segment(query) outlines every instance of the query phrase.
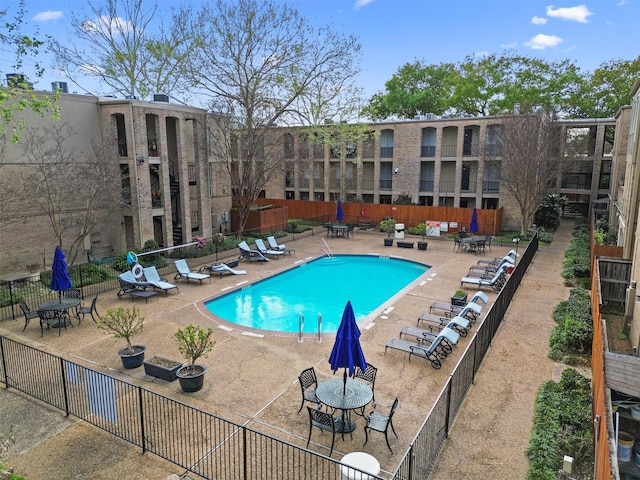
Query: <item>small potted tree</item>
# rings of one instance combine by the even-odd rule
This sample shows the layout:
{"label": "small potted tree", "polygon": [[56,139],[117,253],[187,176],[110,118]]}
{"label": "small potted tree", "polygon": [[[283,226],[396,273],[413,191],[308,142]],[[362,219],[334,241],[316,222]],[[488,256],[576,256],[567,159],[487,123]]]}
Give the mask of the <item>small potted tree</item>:
{"label": "small potted tree", "polygon": [[200,390],[203,385],[206,368],[204,365],[194,363],[200,358],[205,356],[212,350],[215,344],[213,337],[214,330],[211,328],[204,329],[200,327],[190,324],[184,328],[177,331],[173,336],[178,346],[180,353],[189,364],[180,367],[176,373],[180,383],[181,387],[184,392],[195,392]]}
{"label": "small potted tree", "polygon": [[396,221],[392,218],[386,218],[380,222],[380,229],[386,233],[387,233],[387,238],[384,239],[384,246],[393,246],[393,239],[390,237],[395,230]]}
{"label": "small potted tree", "polygon": [[422,240],[417,242],[418,249],[421,250],[427,250],[428,243],[426,240],[426,233],[427,227],[426,223],[419,223],[417,227],[422,237]]}
{"label": "small potted tree", "polygon": [[468,292],[462,289],[458,289],[451,298],[451,303],[452,305],[461,306],[465,306],[467,303]]}
{"label": "small potted tree", "polygon": [[145,318],[141,316],[138,307],[127,308],[118,307],[116,308],[107,310],[99,320],[98,325],[99,328],[111,334],[116,338],[121,338],[126,340],[127,346],[117,351],[120,357],[124,368],[130,369],[140,367],[143,363],[146,346],[142,345],[132,345],[131,339],[143,330]]}

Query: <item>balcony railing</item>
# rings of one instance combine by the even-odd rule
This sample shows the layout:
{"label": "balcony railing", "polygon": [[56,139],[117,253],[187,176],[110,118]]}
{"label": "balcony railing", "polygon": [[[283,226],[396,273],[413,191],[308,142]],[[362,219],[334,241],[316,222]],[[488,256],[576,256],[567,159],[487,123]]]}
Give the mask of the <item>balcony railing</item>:
{"label": "balcony railing", "polygon": [[470,143],[472,144],[467,144],[463,146],[463,156],[478,156],[479,152],[479,144],[477,143]]}
{"label": "balcony railing", "polygon": [[380,157],[383,158],[393,158],[393,153],[394,147],[380,147]]}
{"label": "balcony railing", "polygon": [[483,192],[499,192],[499,181],[486,181],[484,182],[483,183]]}
{"label": "balcony railing", "polygon": [[300,179],[299,180],[299,184],[300,188],[309,188],[310,182],[309,178],[302,178]]}
{"label": "balcony railing", "polygon": [[423,146],[425,145],[421,146],[421,157],[435,157],[435,153],[436,147],[434,146]]}
{"label": "balcony railing", "polygon": [[329,188],[332,189],[339,189],[341,188],[341,184],[340,179],[330,179],[329,184]]}
{"label": "balcony railing", "polygon": [[362,158],[374,158],[375,156],[375,146],[371,144],[365,144],[364,146],[363,144],[362,154]]}
{"label": "balcony railing", "polygon": [[392,181],[391,179],[387,180],[379,179],[380,190],[391,190],[392,188]]}
{"label": "balcony railing", "polygon": [[346,179],[346,186],[347,190],[356,190],[357,188],[357,182],[355,179],[349,178],[351,179]]}
{"label": "balcony railing", "polygon": [[455,181],[440,181],[439,184],[440,193],[454,193],[455,191]]}
{"label": "balcony railing", "polygon": [[461,193],[475,193],[476,191],[476,185],[475,183],[465,186],[461,186]]}
{"label": "balcony railing", "polygon": [[442,146],[441,157],[456,157],[457,153],[457,145],[455,144],[449,145],[443,144]]}
{"label": "balcony railing", "polygon": [[361,183],[361,187],[363,191],[373,191],[374,189],[374,180],[363,179]]}
{"label": "balcony railing", "polygon": [[420,191],[424,191],[431,192],[434,190],[434,181],[432,180],[420,180]]}
{"label": "balcony railing", "polygon": [[163,206],[162,198],[161,194],[152,194],[151,201],[152,199],[152,208],[162,208]]}
{"label": "balcony railing", "polygon": [[314,179],[314,187],[315,189],[320,188],[324,188],[324,179]]}

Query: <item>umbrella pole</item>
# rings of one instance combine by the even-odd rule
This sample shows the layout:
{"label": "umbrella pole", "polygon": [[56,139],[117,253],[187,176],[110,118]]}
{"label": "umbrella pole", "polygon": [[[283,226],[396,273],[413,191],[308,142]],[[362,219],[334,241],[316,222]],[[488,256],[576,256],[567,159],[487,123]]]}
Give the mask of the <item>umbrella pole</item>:
{"label": "umbrella pole", "polygon": [[346,394],[346,390],[347,376],[347,370],[345,367],[343,378],[343,396],[347,395]]}

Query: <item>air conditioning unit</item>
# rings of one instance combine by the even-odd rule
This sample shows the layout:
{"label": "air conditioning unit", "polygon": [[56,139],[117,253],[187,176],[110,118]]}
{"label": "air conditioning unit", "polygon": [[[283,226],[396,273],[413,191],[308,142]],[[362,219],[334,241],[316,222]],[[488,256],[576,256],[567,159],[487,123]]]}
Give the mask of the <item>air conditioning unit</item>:
{"label": "air conditioning unit", "polygon": [[137,97],[134,95],[127,95],[126,94],[125,99],[130,100],[137,100]]}
{"label": "air conditioning unit", "polygon": [[426,113],[425,115],[425,119],[428,120],[434,120],[435,118],[435,114],[433,113]]}
{"label": "air conditioning unit", "polygon": [[165,94],[154,94],[153,97],[153,101],[160,102],[169,102],[169,96]]}

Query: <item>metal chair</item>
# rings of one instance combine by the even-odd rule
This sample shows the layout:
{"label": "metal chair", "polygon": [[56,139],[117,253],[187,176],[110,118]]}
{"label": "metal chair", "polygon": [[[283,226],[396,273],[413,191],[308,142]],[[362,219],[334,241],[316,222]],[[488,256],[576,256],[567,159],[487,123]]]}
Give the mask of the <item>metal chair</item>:
{"label": "metal chair", "polygon": [[28,325],[31,319],[36,318],[40,317],[39,316],[37,311],[31,311],[30,309],[25,302],[20,302],[19,305],[25,317],[25,324],[23,330],[24,331]]}
{"label": "metal chair", "polygon": [[46,325],[47,331],[52,327],[57,328],[60,336],[62,328],[66,329],[68,325],[73,326],[67,315],[66,311],[62,310],[38,310],[38,316],[40,317],[41,337],[43,337],[43,333]]}
{"label": "metal chair", "polygon": [[460,250],[461,244],[460,238],[456,236],[455,238],[454,236],[454,245],[453,250],[458,251]]}
{"label": "metal chair", "polygon": [[492,251],[491,248],[491,243],[493,238],[494,237],[490,235],[486,235],[485,238],[485,248],[489,248],[490,251]]}
{"label": "metal chair", "polygon": [[[72,298],[80,300],[82,298],[82,294],[80,289],[76,288],[72,288],[65,290],[63,293],[63,297],[66,298]],[[79,307],[75,307],[75,316],[80,322],[79,313]]]}
{"label": "metal chair", "polygon": [[317,380],[314,368],[310,367],[302,371],[298,378],[301,387],[301,391],[302,399],[300,408],[298,412],[299,414],[302,409],[305,401],[313,402],[319,406],[320,402],[316,396]]}
{"label": "metal chair", "polygon": [[375,381],[377,373],[377,368],[371,364],[367,363],[366,368],[364,371],[358,366],[355,367],[353,378],[357,378],[364,381],[370,385],[373,395],[372,399],[375,403]]}
{"label": "metal chair", "polygon": [[309,416],[309,434],[307,444],[308,448],[310,441],[313,427],[319,428],[322,431],[326,431],[331,432],[332,436],[332,444],[331,444],[329,456],[331,456],[335,442],[336,424],[337,420],[333,418],[332,413],[325,412],[319,409],[315,409],[307,405]]}
{"label": "metal chair", "polygon": [[92,301],[90,306],[83,306],[85,305],[80,306],[78,310],[78,314],[82,314],[82,318],[78,321],[84,320],[84,316],[89,313],[96,324],[97,322],[94,316],[94,312],[99,319],[100,317],[96,309],[96,305],[98,296],[96,295]]}
{"label": "metal chair", "polygon": [[[365,442],[363,446],[368,442],[368,431],[372,430],[384,433],[386,442],[389,450],[393,453],[388,440],[388,429],[390,425],[395,436],[398,437],[392,423],[392,418],[399,404],[399,398],[396,397],[390,410],[389,414],[383,414],[374,410],[368,415],[365,427]],[[378,405],[374,404],[374,409]]]}

